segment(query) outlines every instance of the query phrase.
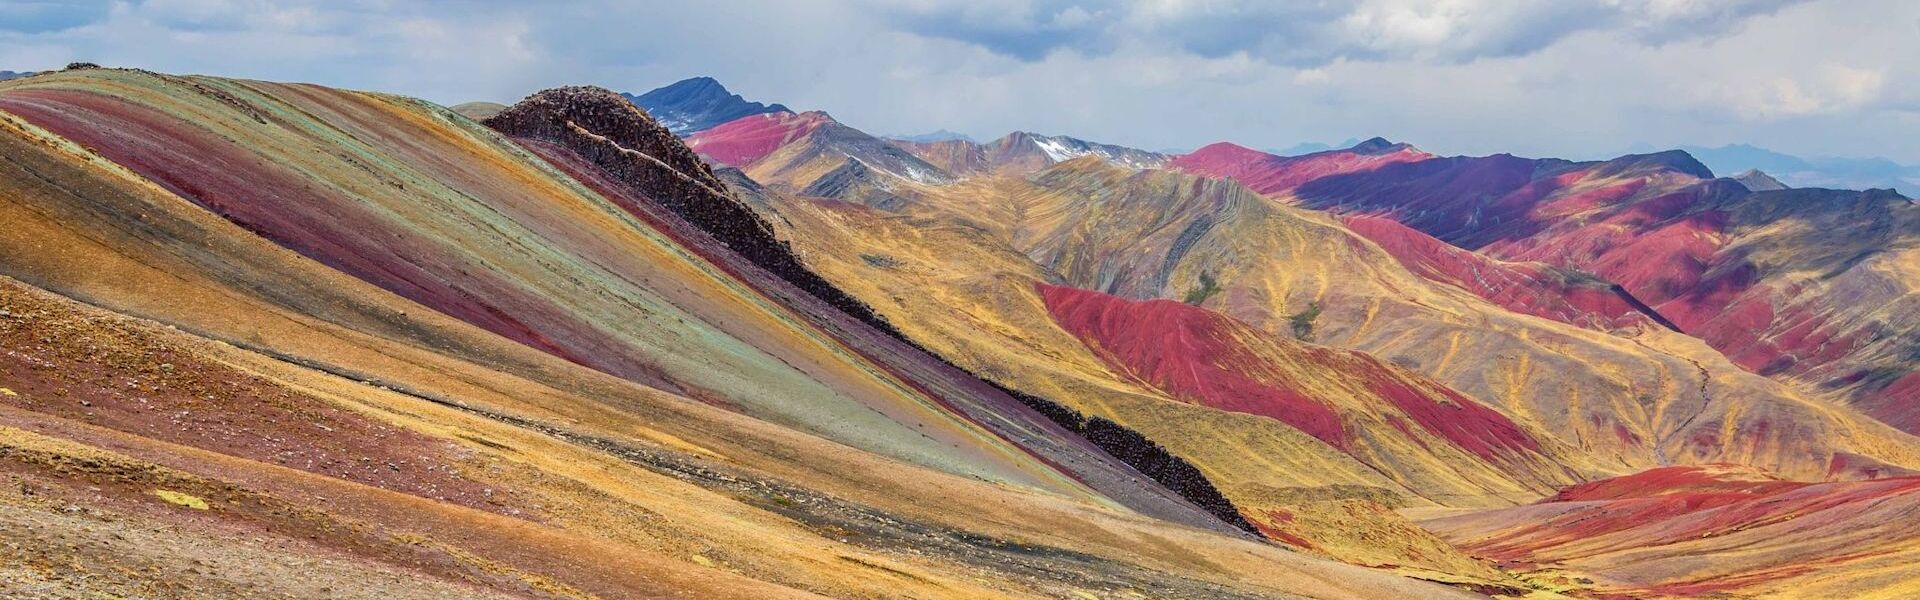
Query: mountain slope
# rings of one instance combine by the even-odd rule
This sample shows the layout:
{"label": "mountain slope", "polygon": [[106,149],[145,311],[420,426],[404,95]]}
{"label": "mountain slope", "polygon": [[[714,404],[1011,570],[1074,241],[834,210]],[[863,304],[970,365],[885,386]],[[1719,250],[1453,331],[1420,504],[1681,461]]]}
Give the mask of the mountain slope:
{"label": "mountain slope", "polygon": [[1439,159],[1314,180],[1283,197],[1308,206],[1386,216],[1462,247],[1507,260],[1532,261],[1589,272],[1617,283],[1689,334],[1699,337],[1746,369],[1837,391],[1889,423],[1915,431],[1917,403],[1901,381],[1913,372],[1911,336],[1920,329],[1914,288],[1920,284],[1907,267],[1920,257],[1920,206],[1891,192],[1802,189],[1751,191],[1735,181],[1719,179],[1682,153],[1624,157],[1599,164],[1501,157]]}
{"label": "mountain slope", "polygon": [[1538,263],[1510,263],[1461,249],[1388,219],[1350,214],[1340,220],[1347,228],[1382,247],[1410,271],[1430,280],[1462,288],[1512,311],[1602,330],[1656,323],[1672,328],[1673,324],[1616,285],[1585,274]]}
{"label": "mountain slope", "polygon": [[[1652,323],[1611,334],[1515,314],[1468,289],[1411,272],[1402,257],[1329,217],[1275,203],[1235,184],[1175,173],[1127,170],[1084,159],[1055,166],[1028,179],[1001,178],[930,189],[898,211],[931,222],[963,224],[1032,261],[1065,284],[1134,299],[1173,299],[1194,302],[1270,333],[1364,351],[1408,367],[1506,413],[1520,423],[1576,445],[1602,469],[1630,472],[1667,463],[1741,462],[1799,478],[1859,477],[1859,471],[1834,465],[1859,464],[1861,457],[1914,466],[1913,439],[1780,383],[1745,372],[1702,343]],[[924,289],[929,283],[900,283],[900,289]],[[810,256],[849,251],[817,248]],[[869,233],[883,239],[899,239],[899,234]],[[858,277],[880,277],[876,267]]]}
{"label": "mountain slope", "polygon": [[1536,572],[1563,585],[1576,578],[1590,578],[1600,592],[1639,597],[1692,597],[1703,596],[1836,598],[1841,597],[1901,597],[1913,594],[1916,582],[1898,573],[1912,562],[1920,532],[1906,516],[1920,500],[1920,477],[1903,477],[1861,482],[1807,483],[1781,480],[1757,471],[1724,466],[1666,468],[1575,486],[1535,505],[1427,520],[1422,523],[1477,554]]}
{"label": "mountain slope", "polygon": [[[339,94],[310,87],[154,78],[115,72],[104,78],[41,79],[0,99],[1,108],[90,147],[237,223],[316,260],[446,313],[574,362],[647,385],[731,406],[911,460],[971,470],[947,448],[974,446],[978,431],[901,388],[894,375],[862,361],[822,362],[807,357],[845,355],[838,340],[793,324],[787,311],[749,292],[709,262],[693,259],[663,234],[635,225],[632,215],[480,131],[432,124],[448,118],[405,100]],[[115,97],[109,84],[145,87]]]}
{"label": "mountain slope", "polygon": [[715,79],[708,77],[694,77],[637,95],[623,94],[629,101],[647,112],[675,135],[685,137],[746,116],[770,113],[792,113],[789,109],[779,104],[768,105],[749,101],[729,91]]}
{"label": "mountain slope", "polygon": [[[970,226],[894,216],[857,204],[772,194],[770,201],[796,242],[806,260],[847,291],[866,300],[911,337],[963,367],[1045,401],[1134,429],[1195,466],[1264,533],[1318,553],[1432,578],[1502,585],[1505,576],[1447,550],[1443,544],[1418,545],[1421,534],[1382,505],[1502,505],[1528,499],[1571,479],[1535,450],[1522,450],[1514,462],[1491,462],[1425,429],[1364,376],[1343,371],[1363,361],[1292,349],[1291,342],[1221,337],[1223,331],[1242,331],[1215,314],[1189,307],[1184,319],[1209,332],[1204,339],[1235,350],[1217,355],[1250,357],[1244,362],[1222,362],[1208,371],[1248,369],[1245,390],[1268,390],[1238,401],[1231,393],[1194,390],[1138,378],[1139,362],[1103,360],[1098,342],[1071,334],[1050,308],[1047,297],[1078,292],[1035,285],[1054,279],[1028,259]],[[1328,406],[1354,441],[1344,450],[1270,415],[1287,415],[1289,406]],[[1392,374],[1387,381],[1408,381],[1416,406],[1439,406],[1452,401],[1432,383]],[[1166,323],[1117,318],[1114,331],[1148,340]],[[1095,294],[1091,306],[1124,306],[1125,300]]]}
{"label": "mountain slope", "polygon": [[[930,395],[941,407],[1010,440],[1075,479],[1147,514],[1207,527],[1222,527],[1180,498],[1157,487],[1132,485],[1139,475],[1078,436],[1024,407],[1020,402],[904,342],[890,324],[798,262],[789,247],[747,205],[723,192],[724,185],[689,151],[666,132],[641,119],[619,99],[602,90],[571,87],[539,93],[486,123],[539,155],[733,275],[795,310],[797,315],[849,345],[864,357]],[[1197,502],[1211,502],[1213,494],[1192,497]]]}
{"label": "mountain slope", "polygon": [[[0,371],[0,458],[34,491],[0,496],[9,514],[71,504],[102,520],[67,513],[32,535],[77,537],[102,528],[218,540],[208,566],[178,575],[215,588],[265,593],[229,559],[266,544],[265,579],[312,596],[349,577],[388,582],[404,596],[458,587],[479,595],[776,597],[837,596],[1070,596],[1086,590],[1135,589],[1152,596],[1445,597],[1452,591],[1293,555],[1230,536],[1141,516],[1087,485],[1071,480],[1099,456],[1060,454],[1064,468],[939,406],[953,384],[872,356],[860,333],[826,331],[834,317],[784,299],[813,295],[747,273],[690,223],[646,219],[677,214],[663,203],[643,204],[613,155],[667,164],[673,152],[638,158],[644,139],[670,139],[663,130],[615,146],[555,144],[553,164],[490,130],[420,101],[313,87],[100,70],[36,79],[31,86],[0,87],[1,121],[0,267],[23,282],[4,281],[6,368]],[[808,398],[808,415],[854,399],[921,427],[901,441],[835,434],[832,422],[807,426],[832,440],[740,415],[773,409],[724,379],[833,392]],[[143,570],[140,548],[91,555],[100,587]],[[580,135],[609,144],[624,137],[598,114],[573,114]],[[685,343],[674,355],[704,362],[697,374],[648,351],[647,344]],[[299,561],[318,555],[358,570],[327,580]],[[218,175],[237,171],[255,193],[232,194]],[[812,345],[782,366],[754,357]],[[603,323],[591,303],[622,299],[619,309]],[[753,325],[751,334],[719,322],[719,314]],[[605,343],[622,358],[583,351]]]}
{"label": "mountain slope", "polygon": [[477,121],[486,119],[506,110],[508,106],[492,102],[469,102],[449,107],[452,111],[470,119]]}

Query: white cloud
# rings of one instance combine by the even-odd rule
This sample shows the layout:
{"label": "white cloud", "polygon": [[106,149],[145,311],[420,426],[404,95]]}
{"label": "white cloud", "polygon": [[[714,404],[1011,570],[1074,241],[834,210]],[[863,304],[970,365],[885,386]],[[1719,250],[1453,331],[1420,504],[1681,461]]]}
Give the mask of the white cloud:
{"label": "white cloud", "polygon": [[1920,88],[1899,84],[1920,78],[1920,4],[1902,0],[1732,1],[1640,0],[1495,1],[1332,0],[1286,3],[1222,0],[1067,1],[1057,0],[902,0],[555,2],[528,9],[508,2],[381,2],[158,0],[101,4],[98,12],[11,8],[0,0],[0,15],[21,14],[18,28],[0,25],[0,69],[49,69],[70,60],[380,89],[451,103],[478,99],[510,101],[540,87],[587,82],[635,92],[694,75],[711,75],[751,99],[821,110],[875,133],[909,133],[946,128],[985,138],[1022,128],[1155,148],[1190,147],[1226,138],[1261,148],[1384,134],[1438,151],[1596,157],[1641,142],[1663,145],[1747,142],[1805,154],[1878,154],[1920,163]]}
{"label": "white cloud", "polygon": [[1871,105],[1880,100],[1886,79],[1885,69],[1868,69],[1829,64],[1819,66],[1802,75],[1777,75],[1748,80],[1722,79],[1704,81],[1695,94],[1702,104],[1723,106],[1745,119],[1762,121],[1848,111]]}

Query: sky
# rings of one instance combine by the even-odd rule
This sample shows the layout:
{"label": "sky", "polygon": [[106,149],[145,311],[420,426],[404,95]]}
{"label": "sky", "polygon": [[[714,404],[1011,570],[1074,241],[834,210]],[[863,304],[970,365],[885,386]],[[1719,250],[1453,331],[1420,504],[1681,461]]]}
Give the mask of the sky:
{"label": "sky", "polygon": [[157,70],[315,83],[412,95],[447,104],[476,100],[509,102],[546,86],[592,84],[637,93],[691,76],[712,76],[752,100],[827,111],[849,125],[878,134],[911,134],[946,128],[986,140],[1014,130],[1066,135],[1157,150],[1186,149],[1224,140],[1262,149],[1380,135],[1442,153],[1604,158],[1637,146],[1751,144],[1801,155],[1878,156],[1920,164],[1920,3],[1909,0],[1161,0],[1091,2],[1042,0],[492,1],[406,0],[368,1],[180,0],[74,1],[0,0],[0,70],[40,70],[80,61]]}

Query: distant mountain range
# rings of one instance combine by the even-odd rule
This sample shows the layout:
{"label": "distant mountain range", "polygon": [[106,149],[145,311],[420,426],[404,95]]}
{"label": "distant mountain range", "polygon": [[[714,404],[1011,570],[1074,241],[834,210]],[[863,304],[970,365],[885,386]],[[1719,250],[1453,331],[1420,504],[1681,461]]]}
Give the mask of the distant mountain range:
{"label": "distant mountain range", "polygon": [[1359,138],[1349,138],[1336,144],[1330,144],[1318,142],[1302,142],[1286,148],[1268,148],[1264,152],[1282,156],[1296,156],[1349,148],[1361,142]]}
{"label": "distant mountain range", "polygon": [[34,72],[20,72],[0,70],[0,81],[28,76],[34,74]]}
{"label": "distant mountain range", "polygon": [[[1682,145],[1675,148],[1685,151],[1718,175],[1753,183],[1744,177],[1748,171],[1758,171],[1780,185],[1797,188],[1823,188],[1856,190],[1877,189],[1892,189],[1908,194],[1920,191],[1920,165],[1907,165],[1882,157],[1802,157],[1748,144],[1730,144],[1715,147]],[[1306,142],[1283,148],[1266,148],[1263,152],[1284,157],[1299,156],[1348,148],[1359,142],[1358,138],[1350,138],[1337,144]],[[1650,154],[1666,149],[1640,142],[1617,154]]]}
{"label": "distant mountain range", "polygon": [[1750,170],[1759,170],[1771,175],[1785,185],[1798,188],[1811,187],[1861,190],[1878,188],[1893,189],[1909,194],[1920,190],[1920,166],[1901,164],[1885,158],[1801,157],[1747,144],[1733,144],[1716,147],[1679,146],[1718,174],[1731,175]]}
{"label": "distant mountain range", "polygon": [[1022,132],[1014,132],[991,142],[977,143],[962,138],[928,142],[900,139],[890,140],[917,156],[955,175],[986,173],[1026,174],[1083,156],[1095,156],[1114,164],[1134,168],[1156,168],[1165,165],[1168,155],[1128,147],[1092,142],[1067,136],[1053,136]]}
{"label": "distant mountain range", "polygon": [[628,99],[645,110],[674,134],[683,137],[747,116],[769,113],[791,113],[791,109],[779,104],[770,105],[748,101],[730,91],[711,77],[694,77],[640,95],[624,94]]}
{"label": "distant mountain range", "polygon": [[[1901,164],[1885,158],[1800,157],[1746,144],[1734,144],[1715,147],[1679,146],[1715,173],[1766,187],[1761,179],[1743,177],[1746,171],[1759,171],[1775,184],[1793,188],[1890,189],[1909,193],[1920,189],[1920,166]],[[794,112],[783,105],[747,101],[710,77],[694,77],[638,95],[623,94],[683,138],[747,116]],[[931,155],[946,153],[976,154],[1003,141],[1018,142],[1012,146],[1026,146],[1029,140],[1061,140],[1071,157],[1091,153],[1106,156],[1123,156],[1122,162],[1148,166],[1164,161],[1151,158],[1189,154],[1175,151],[1152,152],[1091,143],[1067,137],[1024,134],[1015,139],[981,143],[967,135],[944,129],[921,134],[892,136],[885,138],[946,169],[954,166]],[[1306,142],[1283,148],[1266,148],[1263,153],[1285,157],[1303,156],[1353,147],[1363,141],[1352,137],[1337,144]],[[1626,154],[1650,154],[1660,149],[1646,144],[1636,144]],[[943,142],[965,141],[964,147],[945,148]],[[960,162],[982,162],[976,157],[961,156]],[[25,75],[0,71],[0,79]],[[1059,162],[1061,157],[1054,157],[1035,166]]]}
{"label": "distant mountain range", "polygon": [[968,135],[943,129],[935,131],[916,135],[896,135],[889,138],[894,140],[921,143],[927,143],[958,140],[969,142],[977,142]]}

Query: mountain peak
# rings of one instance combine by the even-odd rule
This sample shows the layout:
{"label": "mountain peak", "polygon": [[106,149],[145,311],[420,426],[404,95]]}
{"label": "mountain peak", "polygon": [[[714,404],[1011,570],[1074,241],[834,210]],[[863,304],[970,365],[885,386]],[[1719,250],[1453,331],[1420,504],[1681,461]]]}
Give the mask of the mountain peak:
{"label": "mountain peak", "polygon": [[1764,172],[1757,169],[1750,169],[1729,178],[1746,186],[1749,191],[1770,191],[1788,189],[1788,187],[1775,178]]}
{"label": "mountain peak", "polygon": [[1217,163],[1222,161],[1231,162],[1243,162],[1261,160],[1271,157],[1270,154],[1231,142],[1221,141],[1201,147],[1182,157],[1182,162],[1196,162]]}
{"label": "mountain peak", "polygon": [[675,134],[684,137],[742,117],[758,114],[792,112],[783,105],[751,102],[730,91],[717,80],[711,77],[700,76],[682,80],[637,96],[626,93],[628,99],[645,110]]}
{"label": "mountain peak", "polygon": [[1684,150],[1674,149],[1646,154],[1632,154],[1619,157],[1606,162],[1605,169],[1612,172],[1624,172],[1640,168],[1664,168],[1694,176],[1703,179],[1712,179],[1716,177],[1711,170]]}
{"label": "mountain peak", "polygon": [[1396,143],[1381,137],[1376,136],[1351,146],[1348,150],[1355,153],[1369,155],[1382,154],[1410,147],[1406,144]]}

